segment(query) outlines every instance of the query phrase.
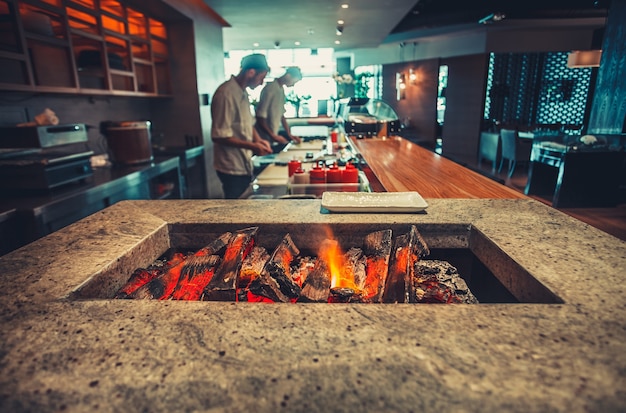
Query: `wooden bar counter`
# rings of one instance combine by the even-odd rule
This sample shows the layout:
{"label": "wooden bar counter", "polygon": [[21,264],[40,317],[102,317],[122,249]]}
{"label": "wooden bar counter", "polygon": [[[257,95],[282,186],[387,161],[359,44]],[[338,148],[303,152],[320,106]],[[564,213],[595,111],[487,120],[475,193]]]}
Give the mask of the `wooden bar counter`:
{"label": "wooden bar counter", "polygon": [[398,136],[385,138],[370,138],[358,139],[354,137],[349,138],[352,144],[363,157],[371,170],[384,189],[389,192],[416,191],[425,198],[528,199],[525,195],[501,184],[407,140]]}

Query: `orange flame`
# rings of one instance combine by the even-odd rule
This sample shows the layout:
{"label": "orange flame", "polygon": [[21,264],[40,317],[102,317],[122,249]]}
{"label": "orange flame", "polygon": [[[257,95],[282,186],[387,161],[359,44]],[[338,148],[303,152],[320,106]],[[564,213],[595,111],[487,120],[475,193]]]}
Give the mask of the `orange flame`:
{"label": "orange flame", "polygon": [[354,282],[354,275],[352,271],[348,271],[344,261],[344,253],[338,241],[334,239],[333,233],[330,228],[326,228],[328,238],[321,244],[318,254],[318,258],[323,260],[327,265],[331,279],[331,288],[350,288],[357,291],[358,289]]}

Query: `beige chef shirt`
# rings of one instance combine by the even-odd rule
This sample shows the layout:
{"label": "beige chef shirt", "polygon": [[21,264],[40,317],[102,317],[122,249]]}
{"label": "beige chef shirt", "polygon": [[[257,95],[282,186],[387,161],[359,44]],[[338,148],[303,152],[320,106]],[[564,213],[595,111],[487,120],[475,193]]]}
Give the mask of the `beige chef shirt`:
{"label": "beige chef shirt", "polygon": [[219,86],[213,97],[211,105],[212,124],[211,129],[211,136],[214,143],[214,169],[223,173],[234,175],[244,175],[251,176],[253,172],[252,158],[253,154],[252,150],[223,145],[219,143],[219,139],[231,137],[245,141],[253,142],[253,127],[254,121],[247,92],[240,87],[240,86],[233,77]]}
{"label": "beige chef shirt", "polygon": [[281,119],[285,112],[285,95],[283,86],[276,80],[266,85],[261,92],[259,102],[256,108],[256,116],[258,117],[265,118],[270,129],[275,133],[279,131],[281,124]]}

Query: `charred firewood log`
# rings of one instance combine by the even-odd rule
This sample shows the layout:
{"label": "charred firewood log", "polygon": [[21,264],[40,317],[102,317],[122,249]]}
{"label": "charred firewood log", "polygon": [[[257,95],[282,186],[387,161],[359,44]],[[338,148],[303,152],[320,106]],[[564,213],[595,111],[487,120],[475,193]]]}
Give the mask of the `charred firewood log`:
{"label": "charred firewood log", "polygon": [[330,297],[329,302],[336,303],[349,303],[355,295],[355,290],[345,287],[339,288],[330,288]]}
{"label": "charred firewood log", "polygon": [[300,295],[301,288],[292,280],[290,266],[294,259],[300,252],[288,233],[273,252],[272,256],[265,265],[259,277],[254,280],[250,283],[249,289],[251,293],[268,298],[274,301],[285,302],[295,299]]}
{"label": "charred firewood log", "polygon": [[242,262],[255,245],[256,235],[258,231],[258,227],[252,227],[236,232],[226,248],[223,259],[211,280],[204,290],[201,298],[205,301],[236,301],[237,295],[236,296],[238,277]]}
{"label": "charred firewood log", "polygon": [[414,250],[414,254],[416,254],[418,258],[423,258],[429,255],[430,251],[428,246],[426,242],[423,238],[421,234],[413,224],[410,231],[411,236],[414,237],[414,243],[415,241]]}
{"label": "charred firewood log", "polygon": [[414,280],[416,291],[416,298],[418,303],[454,303],[477,304],[478,300],[470,290],[465,281],[458,272],[456,268],[446,261],[434,260],[420,260],[415,266],[415,271]]}
{"label": "charred firewood log", "polygon": [[364,301],[373,302],[381,302],[388,273],[388,267],[390,255],[392,247],[392,231],[390,229],[373,232],[367,235],[364,241],[363,249],[366,259],[366,277],[362,293],[362,297]]}
{"label": "charred firewood log", "polygon": [[189,259],[185,268],[181,273],[179,282],[173,292],[172,297],[173,300],[195,301],[199,300],[205,287],[209,284],[220,261],[219,255],[205,255],[203,256],[193,256]]}
{"label": "charred firewood log", "polygon": [[155,299],[164,300],[170,298],[180,280],[181,275],[185,278],[192,277],[198,269],[203,268],[211,263],[202,261],[212,261],[208,258],[212,255],[220,253],[233,237],[232,233],[226,232],[209,244],[183,260],[177,264],[169,268],[160,276],[154,279],[131,294],[129,298]]}
{"label": "charred firewood log", "polygon": [[292,280],[301,287],[310,273],[313,269],[315,264],[316,259],[307,255],[306,257],[300,257],[296,260],[294,260],[295,264],[292,264],[291,275]]}
{"label": "charred firewood log", "polygon": [[318,259],[312,272],[308,276],[303,285],[301,294],[297,301],[300,302],[327,302],[330,293],[331,279],[329,269],[327,264],[323,259]]}
{"label": "charred firewood log", "polygon": [[238,288],[247,288],[252,281],[260,276],[266,263],[269,260],[270,256],[266,249],[260,246],[254,246],[252,250],[243,261],[240,272],[238,282]]}
{"label": "charred firewood log", "polygon": [[396,238],[391,256],[389,267],[389,272],[383,296],[383,302],[388,303],[412,303],[416,302],[415,294],[414,279],[415,264],[419,259],[420,255],[429,253],[428,247],[414,225],[412,225],[408,234],[402,235]]}
{"label": "charred firewood log", "polygon": [[365,285],[366,277],[366,258],[363,252],[360,248],[351,248],[348,252],[344,254],[344,265],[342,269],[342,278],[353,280],[355,286],[358,291],[362,291]]}

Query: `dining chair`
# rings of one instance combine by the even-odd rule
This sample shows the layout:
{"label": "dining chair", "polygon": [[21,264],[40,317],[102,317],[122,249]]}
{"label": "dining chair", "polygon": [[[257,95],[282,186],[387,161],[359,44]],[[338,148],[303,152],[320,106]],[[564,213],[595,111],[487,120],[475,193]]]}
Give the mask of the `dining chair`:
{"label": "dining chair", "polygon": [[479,147],[478,160],[478,166],[480,166],[484,160],[490,161],[492,165],[492,173],[495,174],[496,166],[500,156],[500,138],[498,133],[486,132],[481,132]]}
{"label": "dining chair", "polygon": [[530,156],[532,148],[532,139],[519,138],[517,130],[501,129],[500,133],[502,153],[498,173],[500,173],[504,164],[505,159],[508,164],[508,177],[511,178],[517,165],[521,163],[528,164],[530,161]]}

